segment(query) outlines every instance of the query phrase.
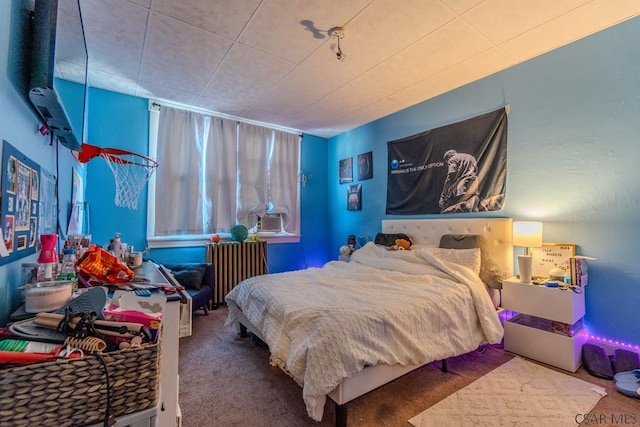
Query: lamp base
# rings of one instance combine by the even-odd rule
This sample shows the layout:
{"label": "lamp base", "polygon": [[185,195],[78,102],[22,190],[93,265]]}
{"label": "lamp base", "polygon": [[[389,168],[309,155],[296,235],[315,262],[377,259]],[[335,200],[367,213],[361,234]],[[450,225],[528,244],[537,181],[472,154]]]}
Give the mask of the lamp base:
{"label": "lamp base", "polygon": [[532,283],[532,256],[528,255],[518,255],[518,261],[520,281],[522,283]]}

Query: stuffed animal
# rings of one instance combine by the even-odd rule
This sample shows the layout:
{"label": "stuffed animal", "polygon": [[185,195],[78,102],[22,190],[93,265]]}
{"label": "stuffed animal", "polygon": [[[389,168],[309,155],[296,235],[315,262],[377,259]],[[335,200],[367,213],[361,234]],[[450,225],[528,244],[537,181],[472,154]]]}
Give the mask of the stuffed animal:
{"label": "stuffed animal", "polygon": [[344,245],[340,247],[339,253],[342,257],[343,256],[347,257],[351,255],[352,251],[350,247],[346,245]]}
{"label": "stuffed animal", "polygon": [[411,243],[408,240],[404,239],[396,239],[395,241],[395,245],[390,246],[390,250],[410,250]]}

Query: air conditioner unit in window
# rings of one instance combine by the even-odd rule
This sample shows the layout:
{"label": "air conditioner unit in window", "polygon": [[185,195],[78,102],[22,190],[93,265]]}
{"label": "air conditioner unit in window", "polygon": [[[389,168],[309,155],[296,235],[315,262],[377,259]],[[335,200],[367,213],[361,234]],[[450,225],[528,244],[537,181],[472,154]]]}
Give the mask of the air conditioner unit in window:
{"label": "air conditioner unit in window", "polygon": [[258,216],[257,225],[258,232],[284,232],[283,215],[280,213],[266,213]]}

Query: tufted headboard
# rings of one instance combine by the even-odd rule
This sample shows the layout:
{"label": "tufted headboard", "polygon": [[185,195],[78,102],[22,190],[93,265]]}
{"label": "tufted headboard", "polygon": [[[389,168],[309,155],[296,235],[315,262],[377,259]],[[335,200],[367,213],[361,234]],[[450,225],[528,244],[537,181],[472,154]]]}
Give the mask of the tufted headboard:
{"label": "tufted headboard", "polygon": [[488,243],[494,260],[511,276],[513,272],[512,218],[461,218],[441,219],[382,220],[382,233],[404,233],[411,237],[414,244],[421,244],[438,247],[442,234],[476,234],[484,236]]}

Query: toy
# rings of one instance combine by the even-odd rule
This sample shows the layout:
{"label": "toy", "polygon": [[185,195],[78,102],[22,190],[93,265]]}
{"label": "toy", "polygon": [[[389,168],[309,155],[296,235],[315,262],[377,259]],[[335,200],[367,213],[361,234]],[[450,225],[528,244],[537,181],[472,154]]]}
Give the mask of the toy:
{"label": "toy", "polygon": [[338,260],[340,261],[349,262],[350,260],[350,256],[353,251],[351,247],[346,245],[344,245],[340,247],[339,252],[339,256]]}
{"label": "toy", "polygon": [[405,239],[396,239],[395,241],[395,245],[390,246],[390,250],[394,251],[399,250],[410,250],[411,242]]}
{"label": "toy", "polygon": [[218,243],[220,242],[220,238],[218,234],[212,234],[210,238],[210,241],[213,243]]}

